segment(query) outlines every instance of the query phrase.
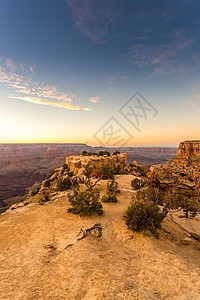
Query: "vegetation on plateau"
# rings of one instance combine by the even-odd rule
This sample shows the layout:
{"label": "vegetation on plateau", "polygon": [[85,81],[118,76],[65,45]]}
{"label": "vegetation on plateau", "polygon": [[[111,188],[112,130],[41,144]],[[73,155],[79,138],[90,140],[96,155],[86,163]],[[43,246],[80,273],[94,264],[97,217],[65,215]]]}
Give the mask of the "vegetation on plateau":
{"label": "vegetation on plateau", "polygon": [[117,195],[118,193],[119,195],[120,191],[118,188],[118,184],[115,180],[114,178],[110,180],[107,184],[107,188],[106,195],[102,197],[101,201],[104,202],[113,202],[113,203],[117,202]]}

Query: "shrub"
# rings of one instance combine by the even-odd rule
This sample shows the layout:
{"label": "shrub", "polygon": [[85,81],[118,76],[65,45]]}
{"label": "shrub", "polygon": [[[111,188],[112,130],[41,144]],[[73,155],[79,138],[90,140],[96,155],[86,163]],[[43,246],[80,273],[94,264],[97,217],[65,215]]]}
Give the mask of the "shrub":
{"label": "shrub", "polygon": [[120,151],[116,151],[111,155],[116,155],[120,154]]}
{"label": "shrub", "polygon": [[98,154],[98,156],[104,156],[105,155],[110,156],[110,152],[108,151],[100,151]]}
{"label": "shrub", "polygon": [[88,156],[98,156],[98,153],[94,152],[90,152],[92,151],[88,152]]}
{"label": "shrub", "polygon": [[123,171],[120,165],[117,165],[113,170],[113,174],[115,175],[120,174],[124,174],[125,173],[124,170]]}
{"label": "shrub", "polygon": [[85,168],[84,172],[83,172],[86,177],[85,185],[86,185],[88,190],[91,190],[100,180],[105,179],[109,179],[114,177],[112,168],[107,164],[103,163],[100,168],[98,172],[98,177],[95,182],[94,180],[93,182],[91,181],[93,174],[94,169],[89,163],[87,164],[86,164],[84,168]]}
{"label": "shrub", "polygon": [[112,179],[114,178],[114,174],[113,170],[109,164],[105,163],[103,163],[99,171],[99,176],[103,179]]}
{"label": "shrub", "polygon": [[30,196],[32,196],[36,195],[39,191],[36,190],[38,189],[31,191]]}
{"label": "shrub", "polygon": [[109,182],[107,184],[107,195],[102,197],[101,201],[104,202],[113,202],[113,203],[117,202],[117,194],[121,193],[120,192],[120,190],[118,190],[118,184],[115,180],[114,178]]}
{"label": "shrub", "polygon": [[49,195],[48,194],[44,194],[40,200],[39,201],[38,200],[39,204],[43,204],[49,201],[50,201]]}
{"label": "shrub", "polygon": [[161,228],[161,223],[164,217],[162,213],[160,211],[158,206],[153,202],[152,201],[138,200],[134,199],[136,200],[132,200],[132,202],[126,211],[124,215],[125,224],[126,224],[129,230],[139,232],[144,230],[147,229],[157,238],[158,238],[158,234],[157,229]]}
{"label": "shrub", "polygon": [[62,168],[61,171],[61,175],[65,172],[67,172],[68,175],[70,171],[70,169],[68,165],[68,164],[65,163]]}
{"label": "shrub", "polygon": [[66,171],[69,171],[70,170],[68,164],[64,163],[66,164],[63,164],[62,169]]}
{"label": "shrub", "polygon": [[131,185],[135,191],[136,190],[141,189],[143,187],[147,186],[147,180],[143,179],[145,178],[141,179],[135,178],[131,181]]}
{"label": "shrub", "polygon": [[34,196],[34,195],[38,194],[38,193],[40,189],[41,185],[40,185],[36,188],[38,189],[34,189],[36,190],[31,191],[30,196]]}
{"label": "shrub", "polygon": [[87,156],[88,154],[88,152],[86,151],[82,151],[81,155],[83,156]]}
{"label": "shrub", "polygon": [[197,215],[199,208],[198,202],[193,199],[190,199],[179,194],[175,194],[170,197],[169,198],[165,206],[166,206],[166,210],[167,209],[177,210],[175,209],[183,210],[184,213],[186,218],[191,217],[189,218],[193,218]]}
{"label": "shrub", "polygon": [[191,217],[189,218],[193,218],[197,215],[198,211],[198,203],[193,199],[189,199],[185,197],[182,197],[181,203],[181,207],[184,213],[186,218]]}
{"label": "shrub", "polygon": [[67,210],[70,213],[76,214],[82,216],[86,216],[91,215],[94,213],[98,213],[96,214],[101,215],[103,214],[102,205],[99,200],[100,198],[100,191],[96,189],[94,190],[88,190],[84,192],[75,193],[75,194],[68,195],[68,199],[72,207]]}
{"label": "shrub", "polygon": [[140,202],[140,200],[149,201],[153,202],[157,204],[157,195],[155,189],[151,187],[149,187],[145,189],[140,191],[137,191],[137,193],[133,195],[133,199],[139,200]]}
{"label": "shrub", "polygon": [[63,179],[60,178],[57,182],[57,190],[60,191],[64,191],[70,188],[72,184],[70,179],[69,176]]}
{"label": "shrub", "polygon": [[142,181],[137,178],[135,178],[131,181],[131,185],[135,191],[136,190],[137,190],[141,188],[142,186]]}
{"label": "shrub", "polygon": [[89,163],[85,165],[83,173],[87,178],[90,178],[92,176],[93,168],[94,167],[91,167]]}

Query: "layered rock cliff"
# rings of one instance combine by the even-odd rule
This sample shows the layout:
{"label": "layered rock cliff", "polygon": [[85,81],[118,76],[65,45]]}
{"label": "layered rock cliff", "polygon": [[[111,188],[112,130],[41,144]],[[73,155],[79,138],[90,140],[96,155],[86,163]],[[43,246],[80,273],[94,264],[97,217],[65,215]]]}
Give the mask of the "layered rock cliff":
{"label": "layered rock cliff", "polygon": [[66,163],[74,174],[74,175],[79,177],[83,176],[84,167],[87,163],[88,164],[92,167],[93,167],[93,175],[98,172],[98,171],[102,165],[102,164],[106,164],[110,166],[113,169],[117,168],[122,171],[124,170],[126,163],[127,158],[127,154],[126,153],[122,153],[120,154],[108,156],[73,156],[66,158]]}
{"label": "layered rock cliff", "polygon": [[188,159],[192,157],[199,157],[200,159],[200,140],[196,140],[194,141],[188,141],[182,142],[180,143],[176,159]]}
{"label": "layered rock cliff", "polygon": [[151,167],[149,177],[153,184],[159,188],[162,197],[168,197],[170,189],[176,190],[176,192],[191,198],[200,199],[200,145],[200,141],[188,141],[180,143],[177,156],[168,163],[166,164],[156,165]]}

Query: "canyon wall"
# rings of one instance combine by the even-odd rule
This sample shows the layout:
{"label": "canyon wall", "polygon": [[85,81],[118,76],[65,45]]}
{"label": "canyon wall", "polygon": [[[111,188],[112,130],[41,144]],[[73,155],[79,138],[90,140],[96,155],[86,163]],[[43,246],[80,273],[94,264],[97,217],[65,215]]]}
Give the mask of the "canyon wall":
{"label": "canyon wall", "polygon": [[197,141],[188,141],[182,142],[180,143],[176,159],[185,159],[190,158],[194,156],[195,156],[200,158],[200,140],[195,140]]}
{"label": "canyon wall", "polygon": [[[65,161],[66,157],[80,155],[84,151],[90,151],[94,152],[105,151],[105,150],[113,152],[116,150],[127,153],[127,163],[131,163],[135,161],[140,164],[146,165],[149,167],[154,164],[165,163],[177,155],[177,148],[173,148],[145,147],[146,148],[138,147],[108,148],[102,147],[92,147],[85,144],[65,143],[60,144],[42,143],[37,144],[0,144],[0,211],[5,210],[10,205],[19,201],[30,189],[34,189],[51,171],[63,165]],[[1,208],[3,201],[6,206]]]}
{"label": "canyon wall", "polygon": [[200,141],[188,141],[180,143],[177,156],[168,163],[159,165],[151,166],[150,171],[149,177],[152,182],[154,186],[158,187],[163,198],[167,198],[170,190],[174,189],[178,193],[186,196],[191,198],[195,198],[200,200],[200,154]]}

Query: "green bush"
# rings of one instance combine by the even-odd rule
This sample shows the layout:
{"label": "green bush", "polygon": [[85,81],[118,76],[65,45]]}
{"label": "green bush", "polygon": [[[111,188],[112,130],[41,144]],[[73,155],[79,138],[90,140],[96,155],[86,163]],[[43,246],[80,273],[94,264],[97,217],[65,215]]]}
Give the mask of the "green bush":
{"label": "green bush", "polygon": [[104,202],[113,202],[113,203],[117,202],[117,194],[121,193],[120,192],[120,190],[118,190],[118,184],[115,180],[114,178],[109,182],[107,184],[107,195],[102,197],[101,201]]}
{"label": "green bush", "polygon": [[39,204],[43,204],[49,201],[50,201],[49,195],[48,194],[44,194],[40,200],[39,201],[38,200]]}
{"label": "green bush", "polygon": [[116,175],[125,174],[125,173],[124,169],[123,171],[120,165],[117,165],[113,170],[113,174]]}
{"label": "green bush", "polygon": [[87,178],[91,178],[93,170],[93,166],[92,168],[89,163],[85,165],[83,173]]}
{"label": "green bush", "polygon": [[197,215],[198,211],[198,203],[193,199],[189,199],[185,197],[183,197],[181,201],[181,207],[184,213],[186,218],[191,217],[189,218],[193,218]]}
{"label": "green bush", "polygon": [[32,196],[36,195],[39,191],[36,190],[38,189],[31,191],[30,196]]}
{"label": "green bush", "polygon": [[100,151],[98,154],[98,156],[105,156],[103,155],[110,156],[111,155],[109,151]]}
{"label": "green bush", "polygon": [[31,190],[30,196],[34,196],[34,195],[38,194],[39,190],[40,190],[41,184],[36,188],[38,189],[36,189],[32,191]]}
{"label": "green bush", "polygon": [[167,213],[164,209],[161,213],[157,203],[157,195],[155,190],[151,187],[148,188],[140,191],[137,191],[132,197],[132,201],[130,205],[125,213],[124,218],[126,224],[128,228],[129,229],[133,231],[141,231],[146,229],[150,230],[155,237],[158,238],[158,234],[157,229],[161,228],[161,223],[164,218],[167,214]]}
{"label": "green bush", "polygon": [[88,152],[88,156],[98,156],[98,153],[94,152],[90,152],[92,151]]}
{"label": "green bush", "polygon": [[60,178],[57,182],[57,190],[60,191],[64,191],[68,189],[70,189],[71,185],[72,185],[71,181],[69,177],[67,177],[63,179]]}
{"label": "green bush", "polygon": [[101,180],[103,179],[107,179],[114,178],[113,170],[112,169],[109,164],[103,163],[97,173],[98,174],[98,178],[94,181],[95,180],[92,180],[94,168],[88,163],[89,164],[86,164],[84,168],[85,168],[84,172],[83,172],[86,177],[85,184],[86,185],[88,190],[92,190],[95,185]]}
{"label": "green bush", "polygon": [[109,164],[105,163],[104,162],[101,166],[101,167],[98,173],[99,177],[100,177],[104,180],[105,179],[113,179],[114,177],[114,173],[112,168]]}
{"label": "green bush", "polygon": [[98,213],[96,214],[101,215],[103,214],[102,205],[99,200],[100,198],[100,191],[96,189],[94,190],[88,190],[84,192],[75,193],[75,194],[68,195],[68,199],[72,207],[67,210],[70,213],[76,214],[82,216],[88,216],[93,214],[94,213]]}
{"label": "green bush", "polygon": [[138,191],[133,196],[134,199],[139,200],[151,201],[157,204],[157,195],[155,189],[151,187],[148,187],[148,188]]}
{"label": "green bush", "polygon": [[139,189],[143,186],[144,186],[142,181],[137,178],[134,178],[131,182],[131,186],[132,186],[134,190],[138,190]]}
{"label": "green bush", "polygon": [[166,210],[167,209],[177,210],[178,209],[183,211],[185,215],[186,218],[191,217],[189,218],[194,218],[197,214],[199,209],[199,205],[198,202],[193,199],[190,199],[179,194],[174,194],[176,195],[172,195],[168,200],[165,206],[166,206]]}
{"label": "green bush", "polygon": [[120,154],[120,151],[116,151],[111,155],[116,155]]}
{"label": "green bush", "polygon": [[86,151],[82,151],[81,155],[83,156],[87,156],[88,154],[88,152]]}
{"label": "green bush", "polygon": [[152,201],[138,200],[134,199],[126,211],[124,217],[123,217],[127,226],[129,230],[139,232],[144,230],[147,229],[157,238],[158,238],[158,234],[157,229],[161,228],[161,223],[163,219],[163,215],[160,211],[158,206],[153,202]]}
{"label": "green bush", "polygon": [[61,171],[61,175],[65,172],[67,172],[68,175],[70,171],[70,169],[68,165],[68,164],[65,163],[62,168]]}

